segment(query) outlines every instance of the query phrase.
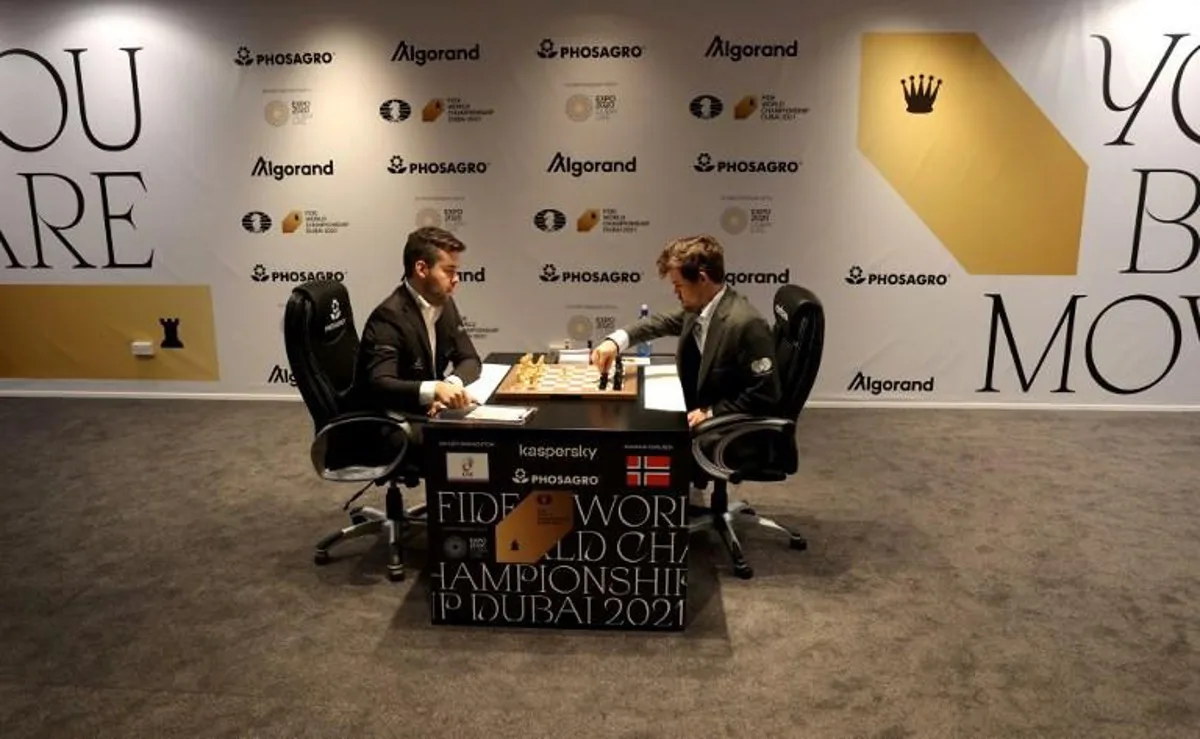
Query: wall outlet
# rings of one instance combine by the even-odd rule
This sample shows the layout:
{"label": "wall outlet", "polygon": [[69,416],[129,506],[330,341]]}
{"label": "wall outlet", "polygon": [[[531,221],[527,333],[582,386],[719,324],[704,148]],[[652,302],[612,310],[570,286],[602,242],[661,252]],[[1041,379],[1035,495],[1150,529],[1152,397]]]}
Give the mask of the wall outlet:
{"label": "wall outlet", "polygon": [[148,341],[133,341],[131,344],[131,350],[133,355],[138,356],[154,356],[154,346],[152,342]]}

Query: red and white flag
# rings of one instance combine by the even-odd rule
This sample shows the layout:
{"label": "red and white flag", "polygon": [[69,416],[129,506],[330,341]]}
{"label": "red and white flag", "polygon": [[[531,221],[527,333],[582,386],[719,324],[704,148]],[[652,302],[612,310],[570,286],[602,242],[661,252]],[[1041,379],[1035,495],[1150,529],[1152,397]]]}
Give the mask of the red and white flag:
{"label": "red and white flag", "polygon": [[626,469],[627,485],[634,487],[670,487],[670,457],[665,455],[653,455],[649,456],[626,456]]}

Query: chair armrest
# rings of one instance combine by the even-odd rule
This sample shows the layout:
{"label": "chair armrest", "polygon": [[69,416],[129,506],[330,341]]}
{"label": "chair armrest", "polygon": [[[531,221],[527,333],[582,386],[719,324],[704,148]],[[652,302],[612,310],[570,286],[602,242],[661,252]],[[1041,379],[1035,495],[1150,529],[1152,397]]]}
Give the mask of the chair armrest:
{"label": "chair armrest", "polygon": [[[337,416],[317,431],[310,449],[310,458],[316,472],[324,478],[339,481],[367,481],[386,478],[394,473],[406,456],[413,441],[413,423],[426,417],[390,411],[354,411]],[[331,469],[327,463],[331,446],[345,453],[348,446],[353,450],[361,449],[363,458],[379,451],[366,442],[387,438],[386,460],[363,460],[362,464],[339,465]],[[346,456],[354,456],[354,450]]]}
{"label": "chair armrest", "polygon": [[752,464],[733,468],[725,461],[725,454],[730,444],[748,435],[762,433],[782,436],[789,443],[793,443],[795,432],[795,421],[790,419],[754,416],[743,414],[728,414],[707,419],[693,428],[692,452],[697,464],[708,474],[717,479],[737,484],[750,475],[755,480],[778,481],[786,480],[787,472],[767,468]]}

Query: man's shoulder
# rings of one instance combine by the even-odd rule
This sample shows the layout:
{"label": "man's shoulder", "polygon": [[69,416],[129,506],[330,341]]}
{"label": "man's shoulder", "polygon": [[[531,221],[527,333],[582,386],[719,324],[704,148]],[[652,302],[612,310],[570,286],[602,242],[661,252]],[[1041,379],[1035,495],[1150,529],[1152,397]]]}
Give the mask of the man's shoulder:
{"label": "man's shoulder", "polygon": [[730,288],[727,288],[728,316],[734,321],[740,324],[748,324],[760,322],[767,323],[765,316],[754,306],[747,296]]}

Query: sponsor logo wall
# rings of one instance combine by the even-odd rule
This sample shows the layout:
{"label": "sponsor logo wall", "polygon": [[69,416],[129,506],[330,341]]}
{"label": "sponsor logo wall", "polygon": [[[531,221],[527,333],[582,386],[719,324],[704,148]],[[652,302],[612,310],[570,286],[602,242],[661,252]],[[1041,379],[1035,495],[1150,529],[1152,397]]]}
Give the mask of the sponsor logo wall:
{"label": "sponsor logo wall", "polygon": [[[414,228],[431,224],[451,230],[468,244],[458,303],[479,350],[540,350],[552,342],[597,340],[635,317],[642,302],[662,311],[677,304],[654,264],[660,246],[673,237],[707,231],[725,244],[731,283],[770,317],[773,292],[788,282],[813,289],[828,311],[824,362],[811,402],[1200,407],[1200,61],[1200,6],[1144,0],[1069,0],[1054,4],[965,2],[950,17],[939,2],[871,22],[867,3],[701,11],[672,0],[665,6],[635,6],[597,26],[562,9],[507,23],[465,23],[461,7],[413,20],[390,8],[346,11],[339,23],[307,22],[294,4],[276,7],[295,21],[283,29],[230,17],[227,10],[157,3],[154,14],[30,4],[10,12],[0,44],[0,88],[23,101],[0,112],[0,391],[250,394],[297,397],[282,345],[281,315],[291,287],[309,279],[337,279],[348,285],[359,325],[400,280],[403,239]],[[153,357],[133,355],[133,342],[153,345]],[[675,339],[661,339],[655,350],[672,354]]]}

